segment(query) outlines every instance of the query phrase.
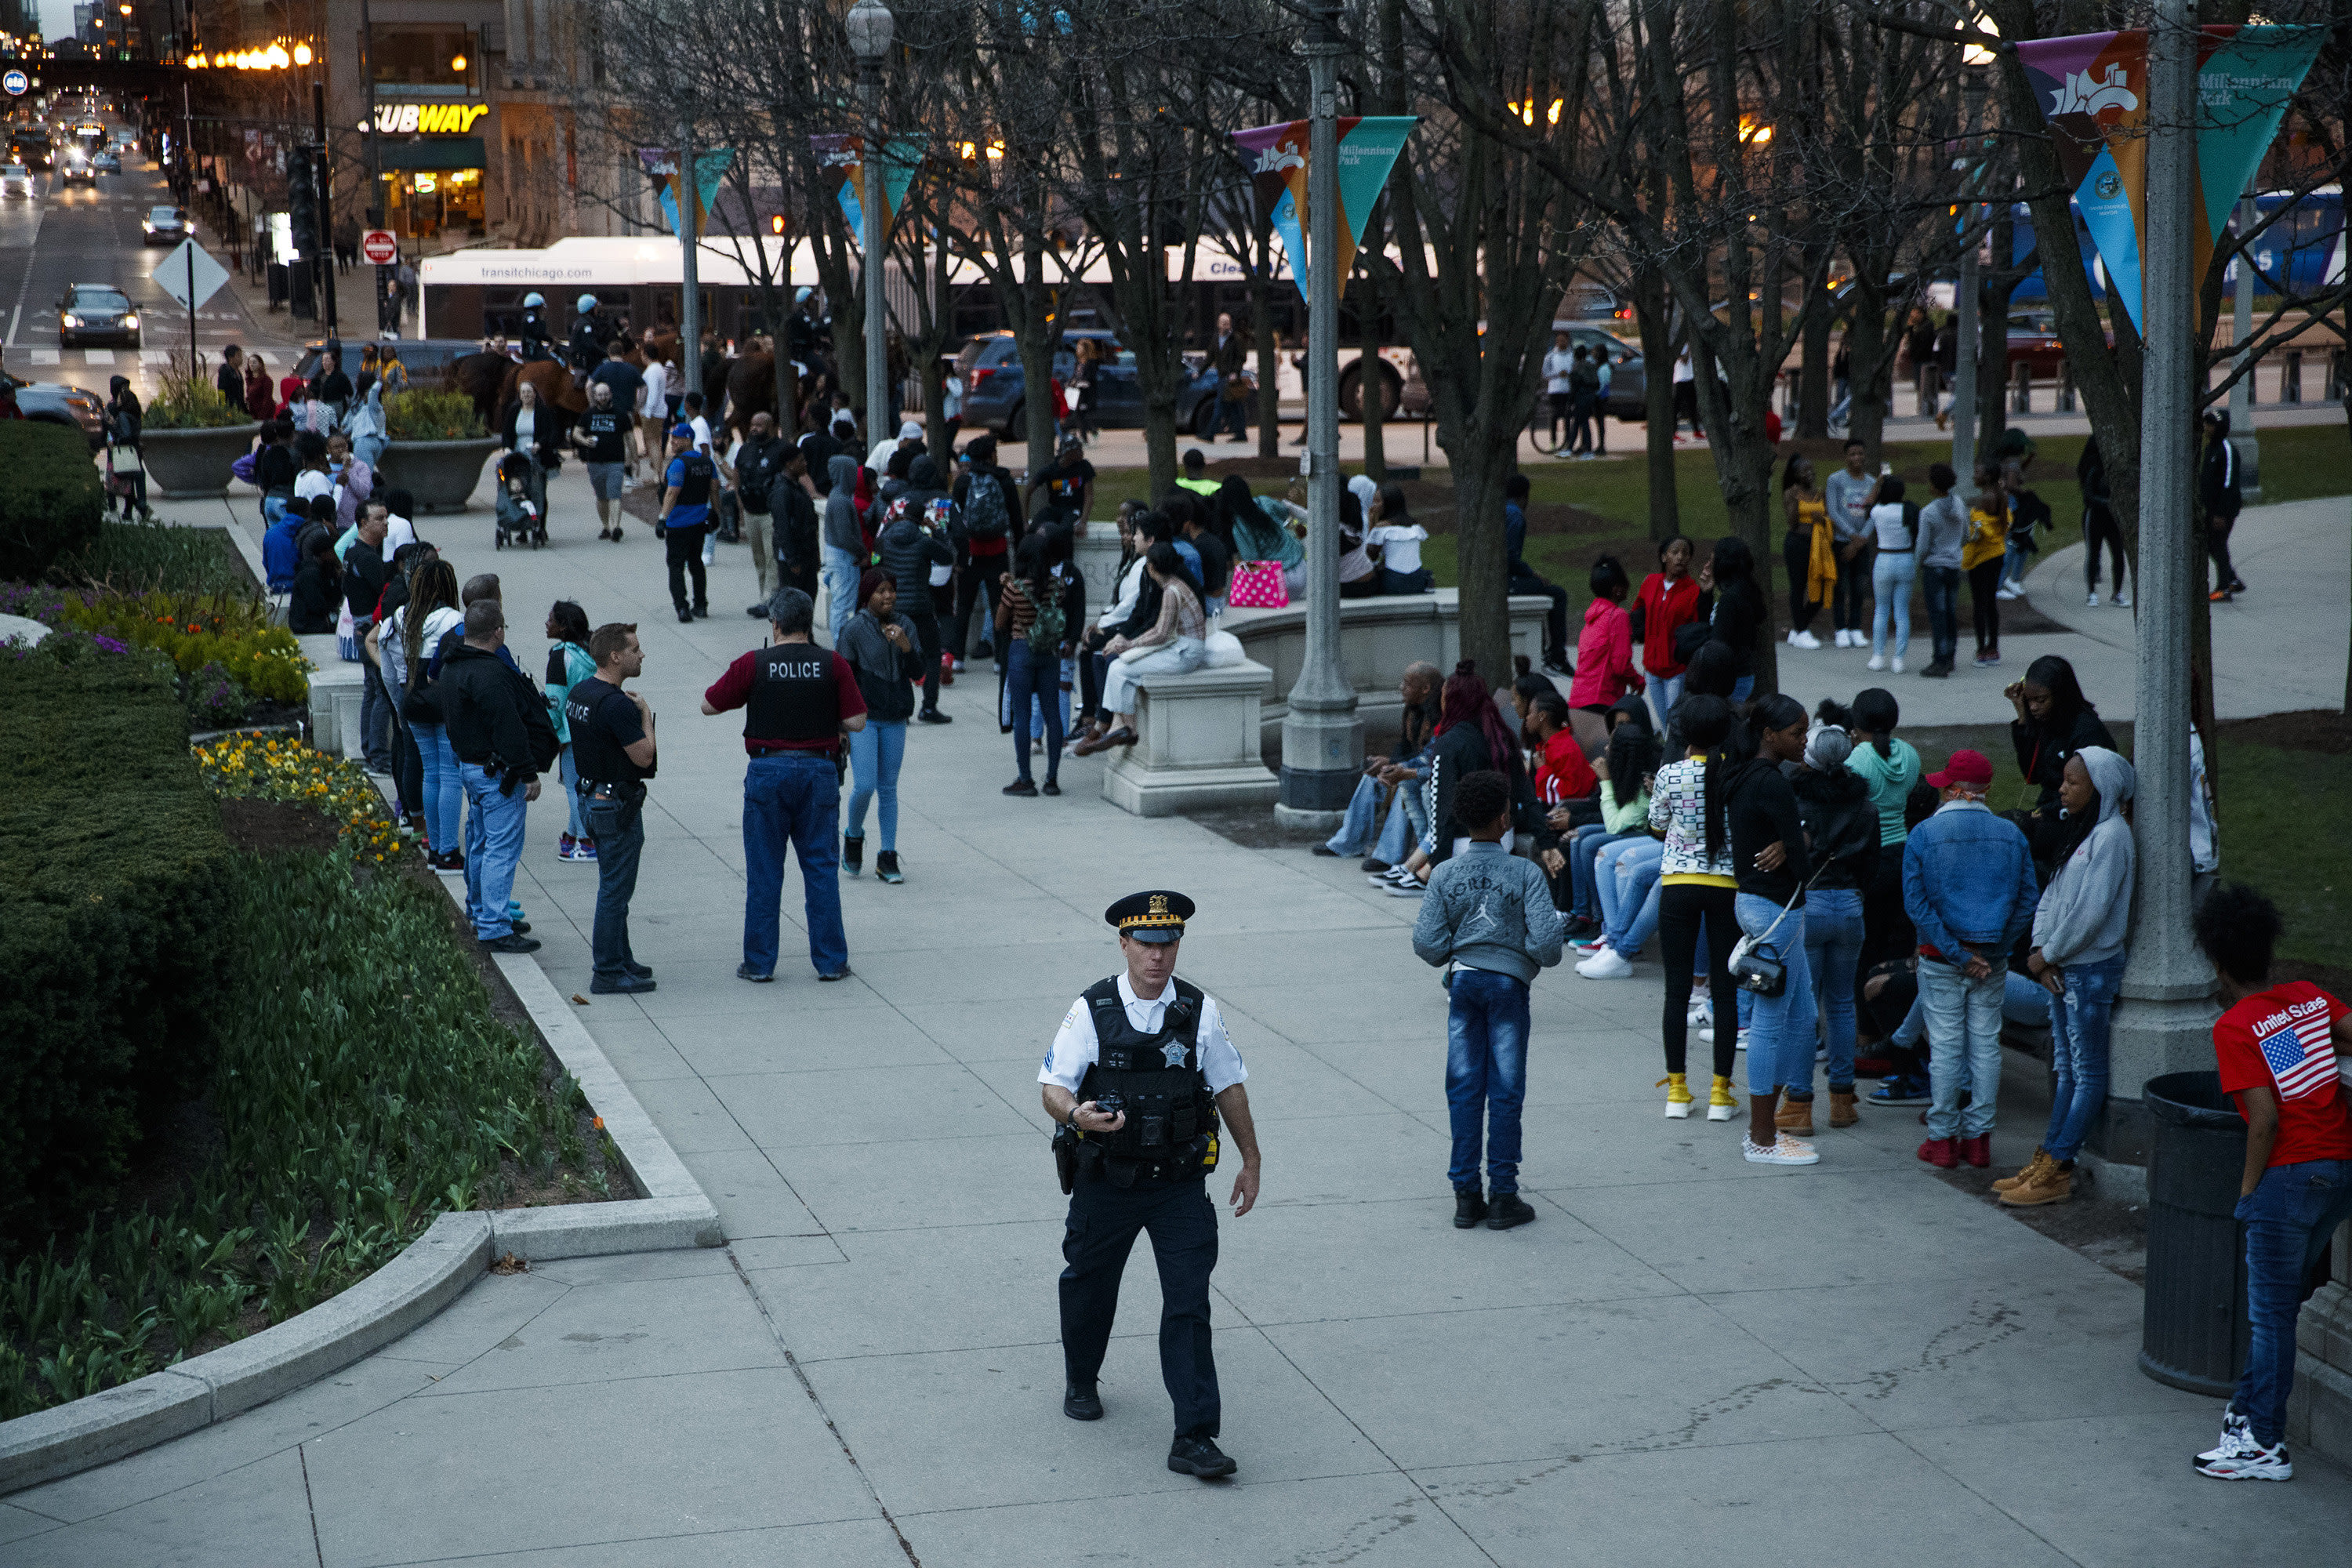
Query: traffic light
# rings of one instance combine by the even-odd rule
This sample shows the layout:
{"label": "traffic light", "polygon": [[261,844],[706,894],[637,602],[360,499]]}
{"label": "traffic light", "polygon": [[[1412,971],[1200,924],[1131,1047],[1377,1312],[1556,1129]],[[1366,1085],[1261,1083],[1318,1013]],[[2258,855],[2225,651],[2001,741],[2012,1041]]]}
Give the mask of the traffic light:
{"label": "traffic light", "polygon": [[289,193],[289,210],[292,242],[299,255],[307,261],[322,250],[318,238],[319,217],[314,150],[305,147],[289,153],[286,174]]}

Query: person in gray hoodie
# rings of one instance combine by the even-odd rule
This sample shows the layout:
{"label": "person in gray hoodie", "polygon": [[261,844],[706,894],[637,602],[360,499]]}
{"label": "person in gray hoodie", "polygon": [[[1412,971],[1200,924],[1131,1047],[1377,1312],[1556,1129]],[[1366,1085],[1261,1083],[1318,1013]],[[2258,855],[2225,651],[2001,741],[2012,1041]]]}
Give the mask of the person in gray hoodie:
{"label": "person in gray hoodie", "polygon": [[1957,476],[1947,464],[1931,465],[1927,480],[1935,498],[1921,509],[1915,542],[1919,581],[1929,616],[1932,651],[1930,664],[1920,672],[1924,678],[1949,678],[1957,662],[1958,605],[1961,571],[1961,550],[1969,526],[1967,504],[1955,494]]}
{"label": "person in gray hoodie", "polygon": [[[1470,847],[1435,867],[1413,929],[1413,951],[1427,963],[1444,966],[1449,994],[1447,1086],[1452,1134],[1450,1177],[1456,1194],[1455,1226],[1507,1230],[1536,1218],[1536,1211],[1517,1194],[1529,1024],[1529,984],[1539,969],[1559,963],[1564,930],[1544,870],[1531,860],[1515,858],[1501,845],[1512,830],[1513,787],[1501,773],[1483,769],[1465,775],[1453,791],[1454,816],[1472,828]],[[1483,1131],[1492,1205],[1481,1193],[1479,1166]]]}
{"label": "person in gray hoodie", "polygon": [[2133,765],[2107,748],[2087,745],[2067,759],[2059,789],[2064,837],[2058,866],[2036,905],[2027,972],[2048,991],[2054,1076],[2052,1116],[2042,1144],[2019,1175],[1994,1184],[2000,1202],[2008,1206],[2037,1206],[2070,1197],[2075,1158],[2108,1093],[2110,1017],[2126,957],[2126,942],[2136,873],[2135,845],[2126,810],[2136,791]]}
{"label": "person in gray hoodie", "polygon": [[821,577],[827,598],[830,643],[838,649],[845,625],[856,613],[866,550],[854,500],[858,465],[853,456],[837,453],[827,461],[828,490],[824,500],[821,538]]}

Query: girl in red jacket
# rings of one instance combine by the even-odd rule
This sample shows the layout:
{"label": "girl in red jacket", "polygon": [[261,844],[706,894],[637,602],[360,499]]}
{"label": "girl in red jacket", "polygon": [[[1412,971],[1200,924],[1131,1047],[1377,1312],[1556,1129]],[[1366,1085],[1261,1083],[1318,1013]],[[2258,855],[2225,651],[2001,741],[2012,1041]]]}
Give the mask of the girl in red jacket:
{"label": "girl in red jacket", "polygon": [[1589,755],[1598,752],[1606,742],[1606,713],[1622,695],[1643,689],[1643,679],[1633,664],[1629,616],[1622,606],[1631,588],[1628,575],[1618,559],[1605,554],[1595,559],[1589,579],[1591,594],[1579,637],[1575,670],[1569,700],[1575,710],[1575,729]]}
{"label": "girl in red jacket", "polygon": [[1643,651],[1642,660],[1659,733],[1664,733],[1668,713],[1680,699],[1688,660],[1676,656],[1675,633],[1681,627],[1696,620],[1702,591],[1688,571],[1696,550],[1690,539],[1678,535],[1666,541],[1659,550],[1660,571],[1648,575],[1639,592],[1635,614]]}

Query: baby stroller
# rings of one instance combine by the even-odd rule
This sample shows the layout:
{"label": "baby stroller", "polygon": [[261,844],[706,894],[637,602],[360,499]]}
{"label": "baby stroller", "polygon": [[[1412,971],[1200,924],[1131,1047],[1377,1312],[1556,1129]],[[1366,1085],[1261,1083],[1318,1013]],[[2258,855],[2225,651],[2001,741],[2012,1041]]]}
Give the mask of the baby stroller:
{"label": "baby stroller", "polygon": [[512,451],[501,458],[497,468],[496,545],[499,549],[527,544],[538,549],[549,543],[542,502],[537,499],[536,472],[529,456]]}

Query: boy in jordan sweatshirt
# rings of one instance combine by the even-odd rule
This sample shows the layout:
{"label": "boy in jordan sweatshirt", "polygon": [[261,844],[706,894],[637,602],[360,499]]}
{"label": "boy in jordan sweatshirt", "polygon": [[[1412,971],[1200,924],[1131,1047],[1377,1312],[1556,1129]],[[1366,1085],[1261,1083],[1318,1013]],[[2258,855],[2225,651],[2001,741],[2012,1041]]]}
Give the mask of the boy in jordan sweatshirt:
{"label": "boy in jordan sweatshirt", "polygon": [[2195,1459],[2198,1472],[2214,1479],[2289,1480],[2294,1471],[2284,1439],[2284,1421],[2294,1374],[2297,1320],[2310,1270],[2352,1209],[2352,1126],[2339,1058],[2352,1052],[2352,1014],[2340,1000],[2305,981],[2271,984],[2269,971],[2282,921],[2274,904],[2250,888],[2232,883],[2211,891],[2193,915],[2195,936],[2218,971],[2218,994],[2226,1009],[2213,1027],[2221,1088],[2234,1097],[2250,1130],[2236,1217],[2244,1225],[2251,1342],[2243,1373],[2224,1415],[2220,1443]]}

